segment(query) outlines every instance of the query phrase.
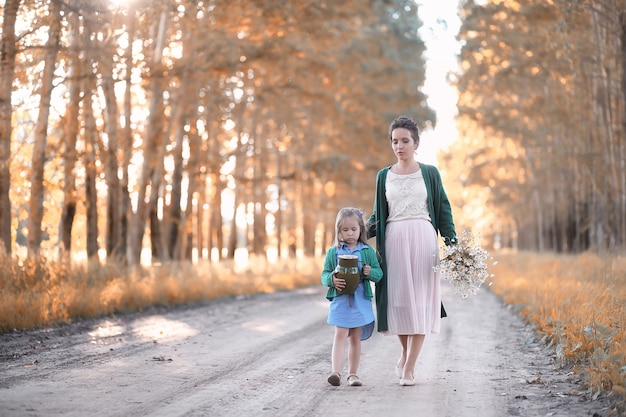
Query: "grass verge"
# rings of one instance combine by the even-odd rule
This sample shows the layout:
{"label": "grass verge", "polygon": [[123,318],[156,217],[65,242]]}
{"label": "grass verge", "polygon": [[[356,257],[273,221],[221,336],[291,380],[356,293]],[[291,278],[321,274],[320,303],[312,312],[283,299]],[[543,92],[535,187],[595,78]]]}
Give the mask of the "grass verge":
{"label": "grass verge", "polygon": [[544,342],[551,347],[562,365],[571,367],[582,375],[591,396],[595,398],[602,394],[614,395],[623,405],[626,391],[626,258],[622,256],[601,256],[594,254],[566,255],[523,253],[499,253],[494,255],[498,263],[489,269],[495,275],[491,289],[508,303],[515,306],[525,320],[533,325]]}
{"label": "grass verge", "polygon": [[295,262],[291,259],[271,265],[264,259],[250,259],[250,266],[242,269],[230,261],[215,263],[170,263],[152,267],[131,269],[117,265],[69,265],[43,259],[18,261],[0,253],[0,269],[2,273],[0,281],[0,334],[15,329],[22,330],[87,318],[100,317],[115,313],[138,311],[150,306],[181,304],[230,296],[287,290],[320,283],[320,270],[321,260],[305,259]]}

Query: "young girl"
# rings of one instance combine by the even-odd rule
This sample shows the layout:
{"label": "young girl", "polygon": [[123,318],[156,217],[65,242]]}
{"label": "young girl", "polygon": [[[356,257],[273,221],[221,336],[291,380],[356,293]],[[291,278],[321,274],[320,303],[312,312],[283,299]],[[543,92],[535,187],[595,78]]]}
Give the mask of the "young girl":
{"label": "young girl", "polygon": [[[361,386],[362,384],[357,375],[361,351],[361,340],[366,340],[371,336],[374,326],[374,318],[372,306],[373,293],[369,281],[378,282],[382,277],[382,271],[375,250],[368,245],[366,239],[366,229],[363,217],[363,212],[357,208],[349,207],[340,210],[337,215],[335,225],[335,234],[333,244],[326,254],[321,280],[328,289],[326,298],[331,301],[328,318],[328,323],[335,326],[335,331],[332,350],[332,371],[327,381],[334,386],[339,386],[341,382],[341,371],[344,359],[346,339],[349,339],[348,372],[347,384],[351,386]],[[346,287],[346,280],[337,277],[335,270],[338,264],[338,255],[357,255],[359,262],[359,271],[361,279],[354,293],[349,295],[339,292]]]}

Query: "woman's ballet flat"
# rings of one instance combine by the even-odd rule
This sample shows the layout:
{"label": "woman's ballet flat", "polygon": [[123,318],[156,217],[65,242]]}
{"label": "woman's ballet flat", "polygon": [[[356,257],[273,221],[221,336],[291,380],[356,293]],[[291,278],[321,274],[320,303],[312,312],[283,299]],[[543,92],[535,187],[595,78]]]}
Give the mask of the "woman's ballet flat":
{"label": "woman's ballet flat", "polygon": [[328,378],[328,382],[333,386],[339,386],[341,382],[341,377],[339,373],[337,372],[332,372]]}
{"label": "woman's ballet flat", "polygon": [[358,376],[353,374],[353,375],[348,376],[347,381],[349,386],[362,386],[362,384]]}
{"label": "woman's ballet flat", "polygon": [[403,371],[403,367],[396,367],[395,369],[396,375],[399,377],[397,378],[402,378]]}
{"label": "woman's ballet flat", "polygon": [[402,378],[401,380],[400,378],[399,385],[402,386],[414,386],[416,383],[414,378],[406,379]]}

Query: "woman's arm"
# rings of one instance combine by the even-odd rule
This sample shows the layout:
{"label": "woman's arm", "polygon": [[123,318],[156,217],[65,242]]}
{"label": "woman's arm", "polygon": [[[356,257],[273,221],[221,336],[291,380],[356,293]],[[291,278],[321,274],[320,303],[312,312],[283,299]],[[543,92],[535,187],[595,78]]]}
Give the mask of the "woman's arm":
{"label": "woman's arm", "polygon": [[438,231],[446,245],[457,244],[457,239],[451,206],[443,185],[440,173],[436,167],[429,166],[428,168],[431,179],[431,188],[433,195],[433,203],[435,211],[435,220]]}

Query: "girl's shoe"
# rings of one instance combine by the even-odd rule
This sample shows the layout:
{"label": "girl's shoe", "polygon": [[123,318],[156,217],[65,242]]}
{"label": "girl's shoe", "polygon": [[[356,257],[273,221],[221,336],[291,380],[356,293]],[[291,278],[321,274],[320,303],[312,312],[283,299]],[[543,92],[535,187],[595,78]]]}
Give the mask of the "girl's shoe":
{"label": "girl's shoe", "polygon": [[341,381],[341,377],[339,373],[337,372],[332,372],[328,378],[328,382],[333,386],[339,386]]}
{"label": "girl's shoe", "polygon": [[362,384],[359,378],[356,374],[353,374],[348,376],[347,381],[349,386],[362,386]]}

